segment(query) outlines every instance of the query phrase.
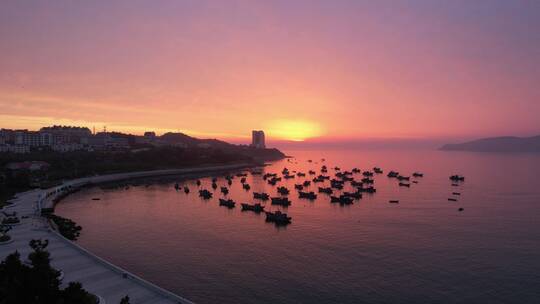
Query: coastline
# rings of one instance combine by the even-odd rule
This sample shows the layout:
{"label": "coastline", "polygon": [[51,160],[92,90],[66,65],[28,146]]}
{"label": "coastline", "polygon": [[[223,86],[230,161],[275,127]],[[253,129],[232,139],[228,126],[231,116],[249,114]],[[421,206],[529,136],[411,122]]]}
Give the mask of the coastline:
{"label": "coastline", "polygon": [[[179,176],[179,178],[187,178],[198,175],[208,175],[235,170],[239,170],[262,166],[255,163],[237,163],[233,164],[204,166],[176,169],[155,170],[109,174],[82,178],[66,181],[60,185],[47,189],[36,189],[16,194],[15,205],[10,207],[10,211],[15,211],[19,217],[28,216],[21,220],[21,225],[14,226],[9,234],[12,238],[11,242],[0,248],[0,258],[4,258],[9,254],[17,250],[23,256],[27,255],[30,250],[28,246],[29,241],[33,239],[49,239],[49,250],[53,258],[53,266],[65,273],[64,283],[71,281],[80,281],[88,291],[101,297],[108,303],[118,303],[121,297],[128,294],[132,300],[131,303],[192,303],[192,302],[141,278],[95,255],[84,248],[62,236],[41,213],[53,211],[59,197],[62,198],[82,187],[106,183],[143,178],[153,178],[163,176]],[[56,255],[63,258],[54,260]]]}
{"label": "coastline", "polygon": [[100,175],[75,179],[64,182],[60,185],[43,190],[43,195],[38,202],[38,208],[44,212],[52,212],[56,203],[62,198],[83,187],[118,182],[128,180],[171,176],[177,176],[181,178],[189,178],[192,176],[213,174],[230,170],[236,170],[264,166],[264,164],[256,163],[233,163],[235,164],[212,165],[174,169],[169,169],[129,172]]}

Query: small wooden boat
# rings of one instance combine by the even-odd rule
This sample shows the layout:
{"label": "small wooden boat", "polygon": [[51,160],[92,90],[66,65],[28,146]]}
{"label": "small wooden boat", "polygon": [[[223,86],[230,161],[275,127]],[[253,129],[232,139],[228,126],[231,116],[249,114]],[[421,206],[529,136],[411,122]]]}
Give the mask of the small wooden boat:
{"label": "small wooden boat", "polygon": [[311,200],[315,200],[317,197],[317,195],[313,192],[305,192],[299,191],[299,198],[303,198]]}
{"label": "small wooden boat", "polygon": [[282,195],[288,195],[290,193],[289,189],[285,188],[287,187],[282,186],[277,188],[277,192]]}
{"label": "small wooden boat", "polygon": [[343,195],[338,196],[340,197],[331,196],[331,203],[339,203],[343,205],[346,205],[353,204],[353,198]]}
{"label": "small wooden boat", "polygon": [[332,194],[333,192],[332,188],[328,187],[319,187],[318,190],[319,194],[320,193]]}
{"label": "small wooden boat", "polygon": [[213,194],[209,191],[205,189],[201,190],[199,190],[199,196],[203,198],[204,199],[208,199],[212,198],[212,196]]}
{"label": "small wooden boat", "polygon": [[352,198],[358,200],[356,199],[361,199],[362,197],[362,193],[357,191],[358,192],[344,192],[343,195],[344,196]]}
{"label": "small wooden boat", "polygon": [[389,200],[389,203],[395,203],[395,204],[399,203],[399,200]]}
{"label": "small wooden boat", "polygon": [[274,222],[276,224],[281,224],[285,225],[291,223],[291,217],[287,216],[287,214],[279,211],[275,211],[277,212],[265,212],[266,216],[266,221],[270,222]]}
{"label": "small wooden boat", "polygon": [[264,211],[264,206],[263,206],[259,203],[254,204],[252,205],[247,203],[243,203],[241,204],[242,208],[242,211],[252,211],[258,213]]}
{"label": "small wooden boat", "polygon": [[233,200],[229,199],[228,200],[222,199],[220,197],[219,201],[219,205],[221,206],[225,206],[229,208],[230,209],[235,207],[235,202]]}
{"label": "small wooden boat", "polygon": [[278,205],[286,207],[291,205],[291,201],[288,198],[284,197],[272,197],[271,200],[271,204],[274,205]]}
{"label": "small wooden boat", "polygon": [[266,193],[259,193],[255,192],[253,193],[254,199],[267,200],[269,199],[269,195]]}
{"label": "small wooden boat", "polygon": [[453,175],[449,177],[450,180],[455,181],[464,181],[465,179],[465,177],[463,176],[457,175]]}
{"label": "small wooden boat", "polygon": [[391,171],[386,175],[390,178],[397,178],[399,176],[399,172]]}

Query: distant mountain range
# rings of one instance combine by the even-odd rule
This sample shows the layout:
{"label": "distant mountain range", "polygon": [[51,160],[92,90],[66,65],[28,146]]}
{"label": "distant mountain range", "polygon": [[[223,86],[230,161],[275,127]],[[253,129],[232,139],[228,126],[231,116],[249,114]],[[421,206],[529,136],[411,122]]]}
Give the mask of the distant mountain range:
{"label": "distant mountain range", "polygon": [[453,151],[463,151],[486,152],[533,152],[540,153],[540,134],[539,136],[527,137],[514,137],[510,136],[506,137],[497,137],[480,139],[468,142],[457,144],[447,144],[441,147],[440,150]]}

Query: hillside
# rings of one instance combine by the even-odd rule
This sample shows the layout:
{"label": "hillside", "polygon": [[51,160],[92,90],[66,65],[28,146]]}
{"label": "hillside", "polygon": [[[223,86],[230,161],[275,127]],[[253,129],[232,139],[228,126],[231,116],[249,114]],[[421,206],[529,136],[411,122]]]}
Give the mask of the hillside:
{"label": "hillside", "polygon": [[540,134],[539,136],[527,137],[500,137],[486,138],[463,143],[457,144],[447,144],[441,147],[440,150],[451,151],[463,151],[486,152],[531,152],[540,153]]}

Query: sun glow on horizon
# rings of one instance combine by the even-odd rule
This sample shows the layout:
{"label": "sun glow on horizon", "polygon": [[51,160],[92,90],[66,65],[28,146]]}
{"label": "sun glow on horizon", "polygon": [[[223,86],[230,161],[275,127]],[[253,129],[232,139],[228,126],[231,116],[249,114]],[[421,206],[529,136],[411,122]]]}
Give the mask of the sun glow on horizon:
{"label": "sun glow on horizon", "polygon": [[265,128],[266,132],[269,136],[273,138],[294,141],[303,141],[307,139],[320,136],[324,133],[322,127],[317,123],[311,121],[303,120],[275,120],[268,123],[268,124]]}

